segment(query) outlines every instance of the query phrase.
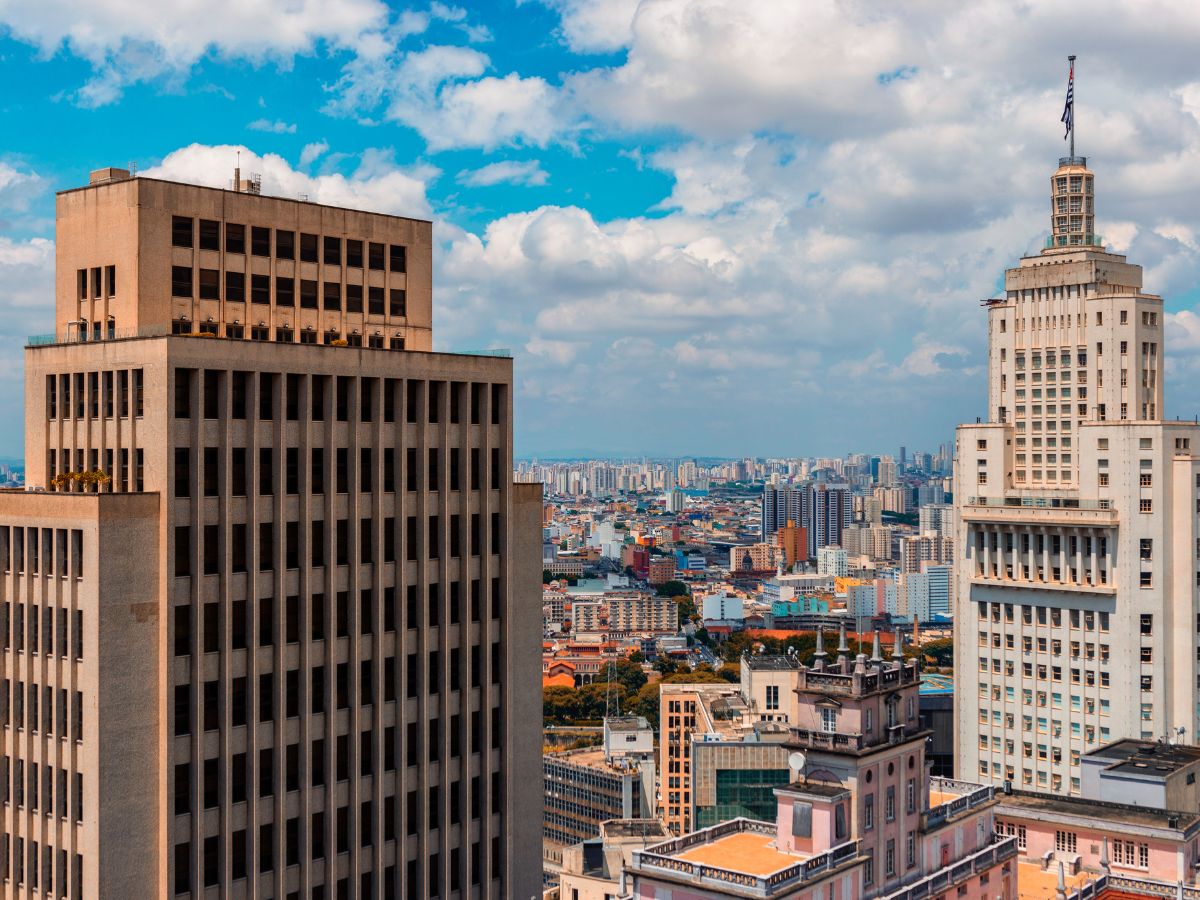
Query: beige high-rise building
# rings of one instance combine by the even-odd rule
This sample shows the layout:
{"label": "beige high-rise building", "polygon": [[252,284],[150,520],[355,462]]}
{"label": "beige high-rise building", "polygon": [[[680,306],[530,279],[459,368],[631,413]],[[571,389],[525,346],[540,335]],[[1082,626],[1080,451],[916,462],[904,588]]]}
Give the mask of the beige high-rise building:
{"label": "beige high-rise building", "polygon": [[26,492],[0,492],[0,893],[5,896],[326,898],[531,896],[540,889],[540,793],[513,789],[539,770],[540,725],[537,674],[541,487],[511,482],[511,359],[431,352],[431,223],[259,195],[251,182],[223,191],[99,171],[90,185],[58,195],[56,333],[31,340],[26,353]]}
{"label": "beige high-rise building", "polygon": [[954,497],[956,513],[956,765],[960,776],[1079,795],[1080,756],[1121,737],[1197,741],[1200,558],[1200,426],[1163,420],[1163,300],[1142,290],[1142,269],[1107,251],[1094,231],[1094,179],[1083,158],[1068,157],[1051,178],[1052,229],[1044,250],[1007,271],[1004,297],[989,301],[988,422],[958,428]]}

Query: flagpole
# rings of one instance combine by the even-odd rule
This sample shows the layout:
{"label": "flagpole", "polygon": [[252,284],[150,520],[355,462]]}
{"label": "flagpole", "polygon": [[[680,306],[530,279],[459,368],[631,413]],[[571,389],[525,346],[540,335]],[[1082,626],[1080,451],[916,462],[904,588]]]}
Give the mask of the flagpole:
{"label": "flagpole", "polygon": [[[1075,153],[1075,130],[1074,93],[1072,97],[1071,122],[1070,139],[1070,156],[1074,161]],[[1069,61],[1072,83],[1073,89],[1073,70],[1076,58],[1075,54],[1068,57]]]}

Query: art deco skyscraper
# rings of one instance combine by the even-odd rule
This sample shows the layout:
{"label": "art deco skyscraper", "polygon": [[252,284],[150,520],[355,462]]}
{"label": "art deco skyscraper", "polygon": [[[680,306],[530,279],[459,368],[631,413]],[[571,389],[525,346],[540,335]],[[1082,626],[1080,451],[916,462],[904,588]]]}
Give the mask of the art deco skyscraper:
{"label": "art deco skyscraper", "polygon": [[530,896],[540,888],[540,793],[513,788],[540,771],[537,664],[541,505],[538,486],[511,484],[511,359],[431,352],[431,223],[263,196],[250,181],[219,190],[99,171],[88,186],[57,197],[56,330],[26,351],[27,492],[0,493],[0,892],[7,896],[328,898]]}
{"label": "art deco skyscraper", "polygon": [[956,510],[956,765],[960,775],[1056,792],[1079,793],[1081,753],[1122,737],[1197,740],[1200,556],[1197,520],[1200,504],[1200,429],[1193,423],[1163,422],[1163,300],[1142,290],[1142,268],[1105,249],[1094,229],[1094,177],[1082,157],[1067,157],[1051,178],[1051,232],[1044,249],[1006,272],[1004,296],[989,302],[988,421],[958,428],[954,497]]}

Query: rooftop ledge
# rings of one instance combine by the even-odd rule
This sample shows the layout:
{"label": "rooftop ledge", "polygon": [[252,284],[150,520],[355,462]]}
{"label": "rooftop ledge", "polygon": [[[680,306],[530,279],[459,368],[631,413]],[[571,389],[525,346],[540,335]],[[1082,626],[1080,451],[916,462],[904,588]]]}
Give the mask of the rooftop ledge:
{"label": "rooftop ledge", "polygon": [[35,348],[55,346],[95,344],[166,336],[220,341],[241,342],[256,344],[267,344],[317,347],[334,350],[356,349],[390,353],[401,352],[424,352],[500,358],[513,358],[512,350],[507,348],[436,350],[429,351],[403,350],[392,350],[388,348],[372,348],[365,346],[354,347],[321,343],[303,344],[299,342],[257,341],[223,337],[216,335],[201,333],[174,335],[166,328],[159,326],[137,329],[119,329],[98,340],[73,334],[61,334],[51,333],[26,336],[26,348]]}

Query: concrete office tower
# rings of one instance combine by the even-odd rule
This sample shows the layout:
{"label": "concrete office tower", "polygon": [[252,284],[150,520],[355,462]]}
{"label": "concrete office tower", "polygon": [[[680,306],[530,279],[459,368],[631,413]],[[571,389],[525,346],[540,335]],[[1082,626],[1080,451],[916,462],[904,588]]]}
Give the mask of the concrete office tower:
{"label": "concrete office tower", "polygon": [[1200,566],[1196,563],[1200,432],[1196,425],[1163,422],[1163,301],[1143,291],[1141,268],[1103,250],[1092,226],[1093,177],[1082,158],[1065,158],[1051,179],[1053,220],[1046,248],[1007,271],[1004,297],[989,302],[988,422],[958,428],[954,495],[956,511],[957,771],[963,776],[1076,795],[1080,792],[1080,757],[1100,745],[1119,738],[1197,740],[1197,594]]}
{"label": "concrete office tower", "polygon": [[32,492],[0,492],[0,787],[4,798],[0,858],[4,894],[99,898],[217,896],[272,898],[529,896],[538,890],[540,794],[514,788],[538,773],[537,607],[541,505],[539,485],[511,484],[511,360],[429,352],[430,222],[146,179],[107,169],[87,187],[58,195],[56,331],[26,349],[26,456]]}

